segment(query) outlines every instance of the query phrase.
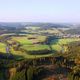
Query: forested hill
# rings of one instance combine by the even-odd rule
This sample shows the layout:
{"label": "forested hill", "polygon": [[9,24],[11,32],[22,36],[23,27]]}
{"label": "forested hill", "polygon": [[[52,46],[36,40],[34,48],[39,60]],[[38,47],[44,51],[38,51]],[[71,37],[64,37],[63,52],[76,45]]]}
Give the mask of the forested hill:
{"label": "forested hill", "polygon": [[40,27],[47,28],[51,28],[51,27],[55,28],[59,28],[70,27],[72,25],[70,24],[66,24],[54,23],[46,23],[34,22],[0,22],[0,27],[18,27],[16,28],[20,27],[24,27],[27,26],[25,27],[30,26]]}
{"label": "forested hill", "polygon": [[75,34],[80,34],[80,27],[77,28],[66,30],[66,33]]}

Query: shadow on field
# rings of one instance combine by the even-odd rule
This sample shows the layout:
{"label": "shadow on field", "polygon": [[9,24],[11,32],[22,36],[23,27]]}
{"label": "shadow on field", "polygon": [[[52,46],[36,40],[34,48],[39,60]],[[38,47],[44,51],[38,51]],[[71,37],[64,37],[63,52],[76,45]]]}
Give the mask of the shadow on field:
{"label": "shadow on field", "polygon": [[14,55],[10,53],[1,53],[0,51],[0,59],[7,59],[11,60],[15,59],[13,60],[18,59],[23,59],[23,56],[15,55]]}
{"label": "shadow on field", "polygon": [[52,40],[50,44],[57,44],[59,40],[60,39],[56,39]]}
{"label": "shadow on field", "polygon": [[49,36],[47,40],[47,44],[50,45],[54,43],[55,45],[59,40],[60,39],[54,36]]}

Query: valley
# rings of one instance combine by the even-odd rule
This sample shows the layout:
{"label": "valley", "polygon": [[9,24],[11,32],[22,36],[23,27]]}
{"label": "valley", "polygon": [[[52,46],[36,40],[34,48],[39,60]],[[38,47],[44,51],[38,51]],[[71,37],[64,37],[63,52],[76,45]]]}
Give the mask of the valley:
{"label": "valley", "polygon": [[[23,80],[56,80],[60,80],[60,75],[63,79],[64,80],[74,80],[71,78],[74,78],[76,80],[76,77],[79,78],[80,78],[78,75],[77,77],[76,74],[80,75],[79,73],[80,67],[80,51],[79,53],[80,46],[79,48],[80,42],[80,34],[76,34],[66,33],[67,30],[71,30],[73,29],[69,26],[66,27],[60,24],[61,25],[57,24],[56,25],[52,24],[43,24],[39,23],[41,24],[30,24],[23,26],[19,27],[15,27],[13,29],[12,27],[6,28],[3,29],[3,34],[1,30],[0,39],[0,79],[5,80],[22,80],[22,77],[24,78]],[[77,67],[77,69],[75,69],[78,72],[74,73],[74,69],[74,68]],[[46,73],[44,76],[43,73]],[[63,71],[65,70],[66,72]],[[8,25],[9,27],[9,24]],[[11,27],[11,24],[10,25]],[[46,27],[47,26],[49,27]],[[71,76],[68,76],[69,75]],[[73,76],[75,77],[72,77]],[[38,78],[35,78],[36,77]]]}

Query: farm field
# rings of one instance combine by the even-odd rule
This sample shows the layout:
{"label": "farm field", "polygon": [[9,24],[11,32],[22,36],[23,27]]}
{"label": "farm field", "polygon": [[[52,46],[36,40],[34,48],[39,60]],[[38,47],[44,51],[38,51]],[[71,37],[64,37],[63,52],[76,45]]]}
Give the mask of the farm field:
{"label": "farm field", "polygon": [[[46,50],[50,50],[50,47],[49,46],[45,44],[41,44],[42,41],[43,43],[46,39],[46,36],[42,36],[30,35],[26,36],[28,35],[24,36],[25,37],[21,36],[21,37],[14,36],[10,38],[12,39],[8,40],[9,43],[18,42],[22,45],[21,46],[20,48],[21,48],[28,51],[33,51]],[[25,58],[35,58],[36,55],[36,58],[45,57],[51,56],[53,54],[48,54],[34,55],[29,55],[29,53],[20,51],[21,50],[17,51],[15,51],[12,47],[11,50],[10,50],[13,55],[17,55],[22,56]],[[39,45],[39,43],[40,43],[40,44]]]}
{"label": "farm field", "polygon": [[0,52],[5,53],[6,53],[6,45],[5,44],[0,42]]}
{"label": "farm field", "polygon": [[[32,59],[39,58],[52,56],[54,54],[45,54],[41,55],[43,54],[39,55],[30,55],[30,54],[26,52],[16,51],[12,49],[11,50],[12,54],[16,56],[16,55],[21,56],[21,58],[28,59]],[[18,59],[19,59],[19,58],[15,58]]]}
{"label": "farm field", "polygon": [[27,44],[28,45],[33,43],[25,37],[12,37],[11,40],[17,42],[18,42],[22,45],[26,45]]}
{"label": "farm field", "polygon": [[70,42],[79,41],[80,41],[80,38],[68,38],[66,39],[59,39],[53,40],[52,44],[51,45],[53,50],[57,51],[61,51],[64,47],[65,51],[67,51],[67,47],[62,45],[69,44]]}
{"label": "farm field", "polygon": [[61,33],[58,29],[54,29],[50,30],[44,30],[38,32],[47,33],[54,34]]}
{"label": "farm field", "polygon": [[[46,50],[50,50],[50,47],[48,45],[44,44],[33,44],[34,40],[35,39],[28,40],[30,39],[27,39],[32,37],[30,34],[29,36],[23,37],[12,37],[11,40],[7,40],[10,42],[13,41],[18,42],[22,45],[21,48],[28,51],[33,51]],[[63,49],[63,51],[67,51],[67,46],[63,46],[64,44],[68,44],[68,43],[76,41],[80,41],[80,38],[67,38],[65,39],[56,39],[52,41],[51,46],[53,51],[61,52]],[[15,51],[12,47],[11,49],[11,54],[16,55],[23,56],[25,58],[36,58],[34,57],[38,58],[43,57],[53,56],[51,55],[55,54],[55,52],[48,54],[43,54],[39,55],[41,54],[37,55],[38,54],[34,55],[35,54],[31,55],[29,53],[20,51]],[[6,44],[2,43],[0,43],[0,52],[6,53]],[[45,37],[43,36],[38,36],[40,37],[36,37],[38,38],[35,40],[40,41],[40,39],[46,40],[45,39]]]}
{"label": "farm field", "polygon": [[[67,44],[71,42],[74,42],[74,41],[80,41],[79,37],[78,39],[77,38],[73,39],[73,38],[70,39],[70,38],[67,38],[67,39],[58,39],[58,40],[52,42],[51,46],[54,51],[57,51],[59,52],[63,50],[65,51],[67,51],[67,47],[66,46],[63,46],[63,44]],[[23,56],[24,58],[35,58],[36,57],[36,58],[40,58],[40,57],[48,57],[51,56],[56,53],[44,54],[43,55],[35,55],[33,54],[33,55],[30,55],[29,53],[26,52],[16,51],[13,50],[11,51],[13,55],[14,54],[14,55],[20,55],[20,56]],[[23,48],[24,50],[28,50],[28,51],[38,51],[38,50],[45,50],[45,49],[48,49],[49,51],[50,47],[48,45],[40,45],[40,44],[35,45],[35,44],[29,45],[28,44],[27,45],[24,45],[20,47]],[[17,40],[20,40],[20,39],[17,39]],[[23,39],[23,38],[22,38]],[[22,41],[23,41],[23,40]],[[26,41],[25,42],[26,42]],[[57,42],[56,41],[57,41]],[[22,42],[21,43],[22,43]],[[56,43],[55,42],[56,42]]]}
{"label": "farm field", "polygon": [[[11,37],[11,40],[16,42],[16,41],[20,43],[22,45],[32,45],[34,43],[39,42],[43,42],[47,39],[46,38],[45,36],[37,36],[27,35],[29,36],[21,37]],[[9,39],[9,41],[10,41],[10,40]]]}
{"label": "farm field", "polygon": [[43,50],[47,50],[45,49],[50,50],[49,46],[47,45],[23,45],[22,48],[29,51],[34,51]]}
{"label": "farm field", "polygon": [[[31,27],[27,28],[25,27],[29,25],[24,26],[24,28],[16,28],[14,29],[11,27],[13,29],[3,30],[8,32],[6,32],[2,32],[0,38],[0,70],[1,68],[0,75],[0,79],[3,80],[19,80],[17,79],[24,80],[44,80],[48,80],[47,78],[50,76],[50,80],[55,78],[51,77],[54,76],[56,77],[56,80],[58,80],[66,78],[66,80],[68,80],[68,76],[70,73],[70,78],[72,78],[75,71],[74,68],[77,67],[76,70],[77,74],[78,73],[80,72],[78,71],[80,67],[77,65],[80,65],[80,35],[72,34],[74,35],[66,34],[62,29],[56,28],[52,28],[52,24],[49,28],[45,26],[43,27],[41,26],[40,28],[34,27],[35,28]],[[8,76],[9,74],[9,78],[7,78]],[[59,77],[60,75],[61,77],[61,78]],[[32,79],[29,78],[32,77]],[[57,25],[56,27],[58,27]],[[11,31],[9,32],[7,31]],[[45,76],[44,74],[45,72]],[[74,80],[76,80],[75,78]],[[24,32],[25,31],[27,32]]]}

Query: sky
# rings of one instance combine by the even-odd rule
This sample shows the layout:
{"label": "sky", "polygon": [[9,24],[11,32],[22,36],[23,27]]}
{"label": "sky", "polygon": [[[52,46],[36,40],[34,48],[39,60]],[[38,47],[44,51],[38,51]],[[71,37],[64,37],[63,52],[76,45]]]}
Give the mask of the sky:
{"label": "sky", "polygon": [[0,22],[52,22],[56,23],[58,22],[65,23],[63,22],[67,23],[70,22],[68,23],[72,22],[71,23],[75,22],[80,23],[80,0],[0,0]]}

